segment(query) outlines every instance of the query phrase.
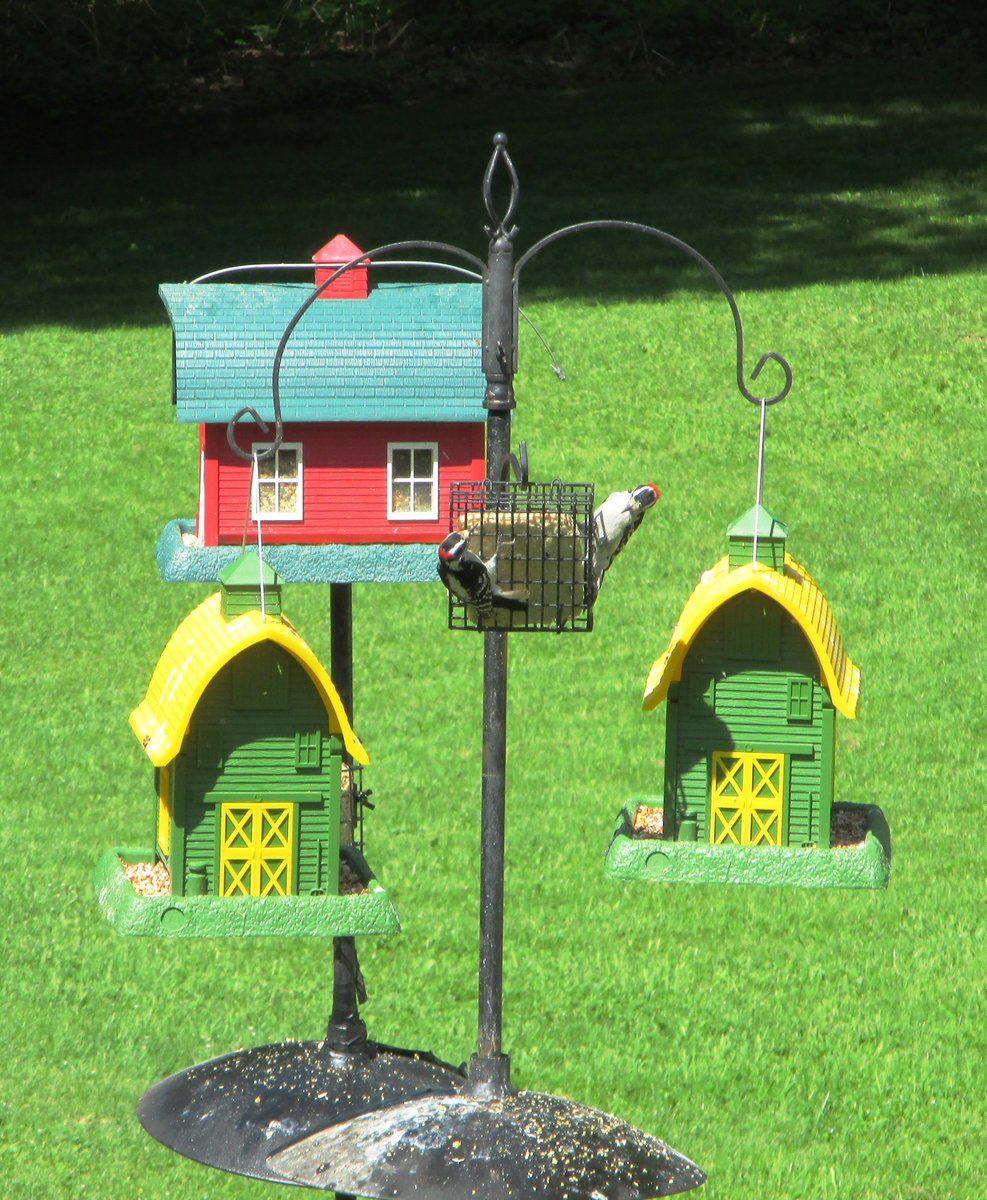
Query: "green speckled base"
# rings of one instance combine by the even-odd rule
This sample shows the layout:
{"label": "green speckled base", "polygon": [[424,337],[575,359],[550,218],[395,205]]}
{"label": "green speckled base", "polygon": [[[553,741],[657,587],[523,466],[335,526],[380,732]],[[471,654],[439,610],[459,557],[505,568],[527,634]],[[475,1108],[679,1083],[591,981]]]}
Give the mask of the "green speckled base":
{"label": "green speckled base", "polygon": [[133,936],[202,937],[295,936],[349,937],[393,933],[401,930],[397,914],[385,889],[377,882],[362,856],[350,850],[346,857],[368,885],[368,893],[356,895],[241,897],[194,896],[186,897],[144,897],[137,894],[125,873],[121,859],[130,864],[154,860],[148,850],[126,848],[107,850],[98,861],[94,874],[94,883],[100,907],[117,933]]}
{"label": "green speckled base", "polygon": [[635,797],[625,806],[619,817],[605,859],[605,871],[610,877],[650,882],[725,884],[747,884],[812,888],[873,889],[887,887],[891,863],[891,835],[881,809],[871,805],[843,805],[838,807],[866,810],[869,828],[863,846],[832,849],[721,845],[698,842],[682,842],[633,836],[632,821],[639,805],[661,805],[655,797]]}
{"label": "green speckled base", "polygon": [[[264,558],[276,571],[283,582],[318,583],[397,582],[437,582],[437,545],[306,545],[265,545]],[[157,543],[156,552],[160,574],[166,582],[216,582],[222,570],[240,557],[240,545],[202,547],[186,545],[181,535],[194,532],[195,522],[190,520],[173,520],[166,525]]]}

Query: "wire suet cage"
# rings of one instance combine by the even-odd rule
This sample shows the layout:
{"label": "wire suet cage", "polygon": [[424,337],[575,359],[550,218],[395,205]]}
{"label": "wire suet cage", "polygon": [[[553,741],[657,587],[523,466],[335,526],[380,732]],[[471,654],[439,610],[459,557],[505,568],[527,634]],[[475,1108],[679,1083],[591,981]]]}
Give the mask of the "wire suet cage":
{"label": "wire suet cage", "polygon": [[519,598],[521,605],[500,608],[495,600],[493,610],[486,613],[449,591],[449,628],[516,632],[590,632],[593,624],[593,540],[594,484],[553,481],[547,484],[529,483],[524,472],[521,479],[452,484],[450,499],[450,528],[465,537],[468,548],[486,564],[498,594]]}

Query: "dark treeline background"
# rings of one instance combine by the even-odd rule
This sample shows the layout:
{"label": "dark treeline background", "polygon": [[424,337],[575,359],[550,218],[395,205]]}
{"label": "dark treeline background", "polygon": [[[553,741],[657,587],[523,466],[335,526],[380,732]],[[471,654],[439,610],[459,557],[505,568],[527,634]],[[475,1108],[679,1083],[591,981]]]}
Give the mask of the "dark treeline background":
{"label": "dark treeline background", "polygon": [[349,105],[424,94],[509,87],[584,85],[602,80],[691,77],[721,70],[774,69],[849,61],[962,56],[973,69],[983,69],[983,0],[533,0],[141,0],[0,0],[0,94],[10,119],[63,117],[89,113],[185,113],[205,109],[298,104],[315,95]]}

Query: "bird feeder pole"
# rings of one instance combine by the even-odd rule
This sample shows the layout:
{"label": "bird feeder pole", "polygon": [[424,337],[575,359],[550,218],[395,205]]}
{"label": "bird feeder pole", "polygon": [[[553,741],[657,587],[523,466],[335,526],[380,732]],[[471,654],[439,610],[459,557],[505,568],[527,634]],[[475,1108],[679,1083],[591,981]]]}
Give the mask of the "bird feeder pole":
{"label": "bird feeder pole", "polygon": [[[469,1065],[470,1090],[490,1096],[510,1092],[509,1057],[502,1052],[503,933],[508,651],[507,633],[501,629],[484,632],[483,705],[483,753],[481,810],[481,881],[478,1032],[477,1050]],[[513,247],[514,228],[510,223],[518,197],[517,178],[506,149],[507,137],[498,133],[484,180],[484,197],[491,220],[487,271],[483,281],[482,365],[486,381],[484,406],[487,411],[487,477],[495,481],[510,450],[511,416],[516,404],[513,383],[517,362],[517,311]],[[492,184],[495,171],[503,164],[511,180],[510,198],[505,217],[498,217],[493,205]]]}
{"label": "bird feeder pole", "polygon": [[[333,1005],[326,1037],[327,1045],[336,1050],[348,1050],[364,1046],[367,1040],[366,1026],[359,1013],[358,1003],[360,991],[355,941],[354,937],[335,937],[333,943]],[[331,583],[330,588],[330,649],[333,678],[349,722],[353,724],[354,696],[352,617],[352,583]],[[344,749],[343,760],[353,767],[352,759]],[[353,786],[351,773],[350,791],[352,797]]]}

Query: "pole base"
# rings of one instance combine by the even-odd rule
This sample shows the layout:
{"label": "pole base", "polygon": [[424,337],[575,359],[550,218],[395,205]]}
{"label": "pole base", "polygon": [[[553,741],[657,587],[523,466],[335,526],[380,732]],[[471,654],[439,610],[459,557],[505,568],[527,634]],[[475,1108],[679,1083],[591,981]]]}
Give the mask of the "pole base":
{"label": "pole base", "polygon": [[705,1183],[705,1172],[670,1147],[616,1118],[556,1096],[523,1091],[490,1100],[467,1094],[422,1096],[323,1130],[271,1155],[268,1165],[290,1183],[367,1197],[425,1200],[509,1200],[535,1196],[549,1200],[638,1200],[687,1192]]}
{"label": "pole base", "polygon": [[465,1092],[474,1098],[489,1100],[506,1096],[514,1092],[510,1082],[510,1056],[505,1054],[485,1055],[474,1053],[469,1062]]}
{"label": "pole base", "polygon": [[[152,1085],[138,1104],[138,1118],[151,1135],[186,1158],[242,1176],[383,1200],[504,1200],[536,1195],[543,1200],[638,1200],[687,1192],[707,1179],[700,1168],[666,1144],[619,1119],[559,1097],[528,1091],[481,1095],[475,1078],[429,1054],[387,1047],[370,1041],[343,1053],[321,1042],[291,1042],[238,1051],[188,1069]],[[487,1079],[486,1063],[494,1063],[493,1082],[501,1075],[501,1056],[480,1063],[479,1074]]]}
{"label": "pole base", "polygon": [[426,1053],[401,1050],[366,1041],[348,1051],[333,1050],[324,1042],[287,1042],[243,1050],[188,1068],[151,1086],[138,1103],[138,1118],[148,1133],[183,1156],[224,1171],[284,1184],[284,1175],[271,1169],[268,1161],[271,1155],[314,1133],[422,1095],[455,1093],[464,1084],[464,1073]]}

